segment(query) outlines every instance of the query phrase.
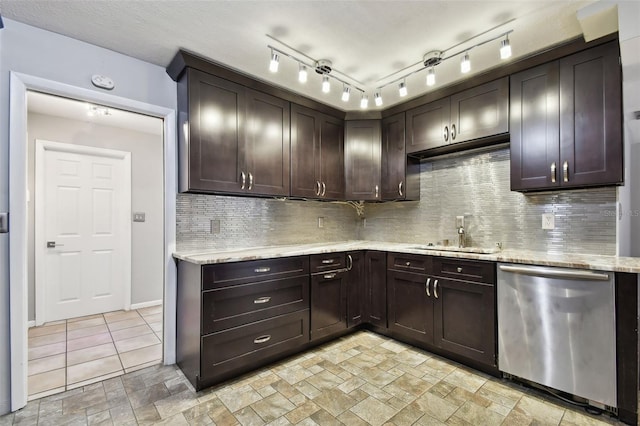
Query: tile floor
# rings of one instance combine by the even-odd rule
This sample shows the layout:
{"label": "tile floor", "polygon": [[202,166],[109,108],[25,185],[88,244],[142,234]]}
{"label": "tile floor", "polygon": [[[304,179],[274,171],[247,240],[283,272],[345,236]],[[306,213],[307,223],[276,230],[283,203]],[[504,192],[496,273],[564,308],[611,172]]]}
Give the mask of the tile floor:
{"label": "tile floor", "polygon": [[200,392],[196,393],[177,367],[158,365],[31,402],[22,410],[0,418],[0,425],[20,424],[45,425],[80,424],[106,424],[125,425],[148,424],[183,425],[342,425],[580,425],[621,424],[606,415],[594,417],[574,408],[552,401],[538,392],[476,372],[426,352],[369,332],[357,332],[338,340]]}
{"label": "tile floor", "polygon": [[162,305],[128,311],[119,311],[47,323],[42,326],[30,328],[28,336],[28,394],[30,400],[81,387],[159,363],[162,358]]}

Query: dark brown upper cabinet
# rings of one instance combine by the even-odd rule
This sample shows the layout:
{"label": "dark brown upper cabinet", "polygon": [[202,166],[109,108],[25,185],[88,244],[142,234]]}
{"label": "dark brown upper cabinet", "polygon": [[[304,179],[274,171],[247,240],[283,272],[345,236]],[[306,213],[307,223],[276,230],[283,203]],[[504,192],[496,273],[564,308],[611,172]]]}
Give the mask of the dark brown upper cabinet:
{"label": "dark brown upper cabinet", "polygon": [[381,199],[381,139],[380,120],[358,120],[345,122],[345,199],[350,200],[363,200],[368,201]]}
{"label": "dark brown upper cabinet", "polygon": [[296,197],[336,200],[344,199],[344,125],[342,120],[299,105],[291,104],[291,196]]}
{"label": "dark brown upper cabinet", "polygon": [[574,188],[623,184],[621,93],[621,76],[617,43],[611,42],[511,76],[511,189],[519,191],[543,190],[558,188]]}
{"label": "dark brown upper cabinet", "polygon": [[420,194],[419,159],[406,156],[405,139],[405,113],[403,112],[383,119],[381,124],[382,128],[381,179],[381,197],[382,201],[393,200],[419,200]]}
{"label": "dark brown upper cabinet", "polygon": [[188,68],[178,82],[180,179],[179,188],[181,192],[224,193],[289,196],[290,176],[289,102],[194,69]]}
{"label": "dark brown upper cabinet", "polygon": [[406,154],[413,154],[448,145],[480,139],[505,135],[509,132],[509,78],[505,77],[467,90],[410,110],[406,112],[407,137],[406,146]]}

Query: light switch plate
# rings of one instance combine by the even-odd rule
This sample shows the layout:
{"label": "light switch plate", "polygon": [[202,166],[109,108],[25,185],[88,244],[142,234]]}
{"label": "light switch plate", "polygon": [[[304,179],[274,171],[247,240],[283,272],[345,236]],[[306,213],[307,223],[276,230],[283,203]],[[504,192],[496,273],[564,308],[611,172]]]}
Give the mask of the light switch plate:
{"label": "light switch plate", "polygon": [[210,232],[215,235],[219,234],[221,230],[221,223],[219,219],[211,219],[210,224]]}
{"label": "light switch plate", "polygon": [[464,228],[464,215],[459,215],[461,216],[456,216],[456,228]]}
{"label": "light switch plate", "polygon": [[323,228],[324,226],[324,217],[318,217],[318,228]]}
{"label": "light switch plate", "polygon": [[145,213],[143,212],[134,212],[133,215],[133,221],[136,222],[145,222]]}
{"label": "light switch plate", "polygon": [[545,213],[543,214],[542,215],[542,229],[553,230],[555,227],[555,219],[553,213]]}
{"label": "light switch plate", "polygon": [[0,233],[8,233],[9,231],[9,213],[7,212],[3,212],[1,213],[0,214]]}

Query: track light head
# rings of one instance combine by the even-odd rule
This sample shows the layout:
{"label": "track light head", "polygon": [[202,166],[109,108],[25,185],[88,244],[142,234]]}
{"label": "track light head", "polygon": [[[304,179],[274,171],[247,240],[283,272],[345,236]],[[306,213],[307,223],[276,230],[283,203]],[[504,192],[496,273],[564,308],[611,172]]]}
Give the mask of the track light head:
{"label": "track light head", "polygon": [[366,94],[362,94],[361,100],[360,103],[360,108],[363,109],[367,109],[368,107],[368,97]]}
{"label": "track light head", "polygon": [[308,78],[307,67],[303,64],[299,64],[299,68],[298,79],[300,83],[306,83]]}
{"label": "track light head", "polygon": [[279,55],[276,53],[272,51],[271,55],[271,59],[269,67],[269,70],[274,73],[278,71],[279,65]]}
{"label": "track light head", "polygon": [[342,97],[341,96],[342,101],[347,102],[349,101],[350,95],[350,88],[346,86],[345,86],[343,90]]}
{"label": "track light head", "polygon": [[399,93],[400,97],[403,97],[407,95],[408,93],[408,91],[405,83],[404,81],[399,84]]}
{"label": "track light head", "polygon": [[436,80],[435,75],[435,69],[432,67],[430,67],[427,72],[426,81],[427,86],[431,86],[435,85]]}
{"label": "track light head", "polygon": [[467,51],[462,58],[461,61],[460,67],[461,73],[467,73],[471,70],[471,65],[469,55]]}
{"label": "track light head", "polygon": [[330,85],[329,76],[325,74],[322,79],[322,92],[325,93],[329,93],[330,91]]}
{"label": "track light head", "polygon": [[382,106],[383,102],[383,100],[380,93],[378,92],[376,92],[374,98],[375,105],[379,107]]}
{"label": "track light head", "polygon": [[500,54],[500,58],[503,59],[508,59],[512,54],[511,48],[508,36],[503,40],[501,41]]}

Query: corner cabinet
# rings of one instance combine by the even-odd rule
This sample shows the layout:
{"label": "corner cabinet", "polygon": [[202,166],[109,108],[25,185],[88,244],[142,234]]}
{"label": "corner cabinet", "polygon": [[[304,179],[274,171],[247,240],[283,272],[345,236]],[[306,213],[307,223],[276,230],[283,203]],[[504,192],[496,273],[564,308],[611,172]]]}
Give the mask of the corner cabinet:
{"label": "corner cabinet", "polygon": [[273,196],[289,196],[290,178],[290,150],[289,123],[290,115],[289,102],[192,68],[187,68],[178,81],[179,159],[179,192],[224,193]]}
{"label": "corner cabinet", "polygon": [[345,122],[345,199],[352,200],[376,201],[381,199],[381,133],[379,120],[357,120]]}
{"label": "corner cabinet", "polygon": [[291,104],[291,196],[296,197],[335,200],[344,200],[344,124],[342,120],[302,106]]}
{"label": "corner cabinet", "polygon": [[420,160],[406,155],[405,138],[405,112],[382,119],[381,126],[382,135],[381,170],[381,176],[380,183],[382,200],[420,200]]}
{"label": "corner cabinet", "polygon": [[511,75],[511,189],[517,191],[546,190],[560,188],[574,188],[623,184],[623,172],[621,75],[617,42],[611,42],[513,75]]}
{"label": "corner cabinet", "polygon": [[407,133],[407,141],[406,146],[407,154],[412,154],[457,143],[486,138],[506,137],[509,131],[509,77],[496,80],[410,110],[406,112]]}

